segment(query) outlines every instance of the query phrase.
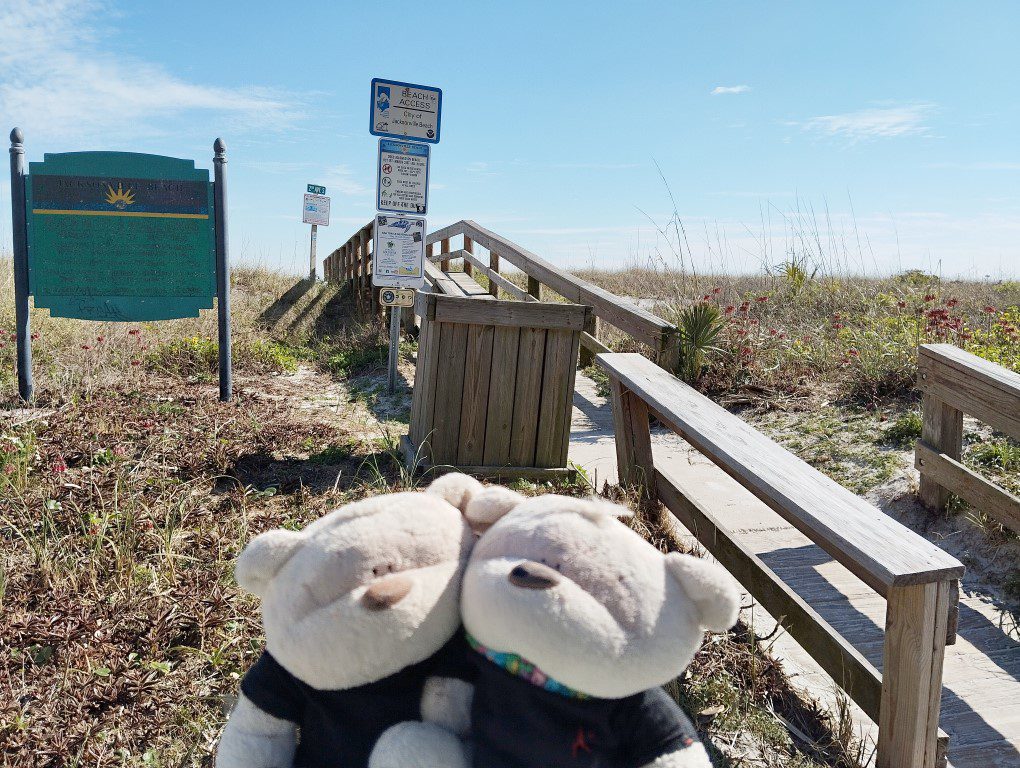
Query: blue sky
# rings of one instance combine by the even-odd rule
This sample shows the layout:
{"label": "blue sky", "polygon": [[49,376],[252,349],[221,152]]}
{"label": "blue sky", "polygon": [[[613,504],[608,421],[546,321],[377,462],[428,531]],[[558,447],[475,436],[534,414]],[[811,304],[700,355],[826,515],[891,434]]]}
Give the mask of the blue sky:
{"label": "blue sky", "polygon": [[[299,272],[307,262],[308,227],[299,221],[305,183],[325,184],[332,198],[332,225],[320,230],[319,251],[324,255],[373,214],[375,139],[368,132],[369,83],[373,75],[439,86],[444,92],[442,142],[433,148],[430,228],[469,217],[561,265],[612,267],[652,261],[676,264],[676,240],[659,235],[673,213],[667,181],[686,232],[682,255],[702,269],[754,270],[783,261],[791,247],[833,268],[887,272],[920,266],[950,275],[1014,277],[1020,272],[1020,105],[1018,99],[1020,5],[939,3],[697,2],[330,3],[206,2],[65,2],[61,0],[4,0],[0,6],[0,111],[4,125],[24,128],[30,161],[49,151],[116,149],[190,157],[211,168],[211,141],[220,134],[228,142],[232,257]],[[4,211],[10,206],[7,179],[0,186]],[[0,234],[9,243],[9,217],[4,213]]]}

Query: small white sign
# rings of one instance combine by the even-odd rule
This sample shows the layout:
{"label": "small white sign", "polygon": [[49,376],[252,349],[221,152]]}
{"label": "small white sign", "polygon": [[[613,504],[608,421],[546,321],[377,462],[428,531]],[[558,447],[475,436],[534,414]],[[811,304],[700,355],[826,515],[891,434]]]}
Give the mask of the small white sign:
{"label": "small white sign", "polygon": [[377,170],[377,207],[378,211],[413,214],[424,216],[427,212],[430,148],[427,144],[389,139],[380,139]]}
{"label": "small white sign", "polygon": [[372,98],[370,118],[370,133],[377,136],[414,139],[430,143],[438,143],[440,138],[440,120],[442,93],[440,88],[374,78],[372,82]]}
{"label": "small white sign", "polygon": [[384,287],[418,289],[424,286],[424,263],[426,224],[424,219],[395,216],[376,215],[372,258],[373,268],[372,282],[374,287]]}
{"label": "small white sign", "polygon": [[415,291],[410,289],[403,289],[385,288],[380,291],[379,298],[381,306],[386,306],[409,307],[414,305]]}
{"label": "small white sign", "polygon": [[326,226],[329,224],[330,207],[330,197],[324,195],[312,194],[304,194],[303,214],[302,223]]}

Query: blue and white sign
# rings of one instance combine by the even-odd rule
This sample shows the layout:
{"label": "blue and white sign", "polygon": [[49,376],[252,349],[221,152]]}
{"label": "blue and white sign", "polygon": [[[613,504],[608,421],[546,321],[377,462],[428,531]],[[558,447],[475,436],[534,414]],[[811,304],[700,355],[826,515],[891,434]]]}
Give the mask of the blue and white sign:
{"label": "blue and white sign", "polygon": [[389,139],[380,139],[377,168],[377,210],[386,212],[427,215],[430,148],[427,144]]}
{"label": "blue and white sign", "polygon": [[328,226],[330,214],[330,198],[323,195],[306,193],[304,196],[302,219],[303,223],[325,226]]}
{"label": "blue and white sign", "polygon": [[438,143],[440,139],[440,120],[442,92],[439,88],[402,82],[373,78],[372,84],[370,123],[370,133],[377,136],[410,139],[432,143]]}

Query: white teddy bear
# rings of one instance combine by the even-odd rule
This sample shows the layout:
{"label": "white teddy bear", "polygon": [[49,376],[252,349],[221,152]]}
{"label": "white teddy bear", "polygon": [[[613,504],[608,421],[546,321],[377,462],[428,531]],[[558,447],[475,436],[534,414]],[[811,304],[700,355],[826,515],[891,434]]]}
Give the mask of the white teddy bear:
{"label": "white teddy bear", "polygon": [[430,765],[455,766],[464,759],[458,735],[467,731],[471,696],[469,654],[460,627],[458,604],[461,577],[475,538],[462,514],[469,498],[483,488],[475,479],[451,473],[434,482],[424,493],[400,493],[371,498],[340,508],[298,532],[273,529],[254,538],[240,555],[235,569],[239,584],[261,598],[267,649],[242,680],[240,696],[218,746],[217,768],[284,768],[291,765],[364,768],[379,735],[400,721],[421,720],[428,739],[416,755]]}
{"label": "white teddy bear", "polygon": [[[735,623],[740,603],[736,587],[719,566],[693,556],[661,553],[616,518],[630,515],[627,509],[607,502],[546,495],[527,499],[504,488],[489,488],[469,501],[466,514],[477,530],[491,525],[474,547],[462,586],[461,613],[478,668],[471,715],[471,750],[464,755],[478,768],[707,768],[711,762],[688,719],[660,686],[683,672],[700,646],[705,630],[724,631]],[[384,733],[378,744],[394,754],[415,755],[414,745],[433,743],[427,728],[404,722]],[[400,768],[440,768],[424,759],[404,761]]]}

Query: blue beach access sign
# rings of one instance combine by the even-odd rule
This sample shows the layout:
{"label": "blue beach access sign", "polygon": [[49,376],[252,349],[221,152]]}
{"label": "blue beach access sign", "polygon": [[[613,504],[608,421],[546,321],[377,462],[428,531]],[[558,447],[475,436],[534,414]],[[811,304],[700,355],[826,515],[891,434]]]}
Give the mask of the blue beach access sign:
{"label": "blue beach access sign", "polygon": [[436,143],[440,142],[440,121],[442,98],[441,88],[375,78],[372,80],[370,133],[377,136]]}

